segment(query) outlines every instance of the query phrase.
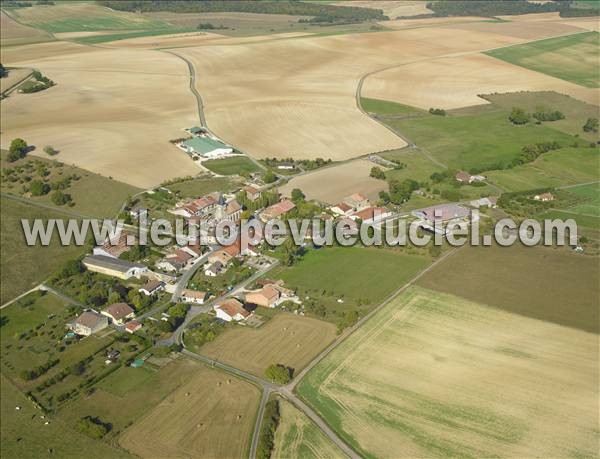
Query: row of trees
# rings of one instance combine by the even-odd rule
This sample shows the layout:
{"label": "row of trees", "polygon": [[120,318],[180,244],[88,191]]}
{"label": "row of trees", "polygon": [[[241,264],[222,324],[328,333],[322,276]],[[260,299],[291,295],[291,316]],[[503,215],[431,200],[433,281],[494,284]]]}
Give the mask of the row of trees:
{"label": "row of trees", "polygon": [[562,5],[558,2],[550,2],[543,4],[533,3],[526,0],[453,0],[451,1],[436,1],[428,3],[427,7],[434,12],[434,16],[477,16],[490,17],[502,15],[516,15],[534,13],[555,12],[563,9],[567,9],[569,5]]}
{"label": "row of trees", "polygon": [[259,440],[257,447],[256,456],[259,459],[270,459],[274,444],[275,433],[279,423],[280,417],[279,404],[278,399],[274,399],[267,402],[265,409]]}

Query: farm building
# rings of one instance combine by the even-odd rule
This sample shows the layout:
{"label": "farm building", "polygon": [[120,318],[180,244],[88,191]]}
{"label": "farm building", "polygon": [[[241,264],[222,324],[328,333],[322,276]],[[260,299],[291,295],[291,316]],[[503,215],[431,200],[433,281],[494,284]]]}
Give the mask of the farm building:
{"label": "farm building", "polygon": [[162,269],[169,272],[177,272],[185,268],[189,261],[194,258],[189,252],[179,249],[172,253],[166,256],[156,264],[157,268]]}
{"label": "farm building", "polygon": [[486,177],[482,175],[472,175],[464,171],[460,171],[456,173],[455,178],[458,182],[470,184],[470,183],[483,181],[486,180]]}
{"label": "farm building", "polygon": [[554,201],[555,198],[553,194],[549,192],[545,192],[534,196],[534,200],[539,201],[545,202]]}
{"label": "farm building", "polygon": [[165,291],[165,285],[163,281],[157,280],[150,280],[140,288],[137,290],[147,296],[151,296],[156,294],[161,291]]}
{"label": "farm building", "polygon": [[108,318],[91,310],[89,310],[82,313],[81,315],[71,322],[67,324],[67,328],[68,328],[78,335],[85,336],[89,336],[107,327],[108,325]]}
{"label": "farm building", "polygon": [[184,290],[181,295],[181,299],[183,302],[200,304],[204,304],[209,297],[209,293],[207,292],[191,290]]}
{"label": "farm building", "polygon": [[476,200],[470,201],[470,205],[476,208],[483,207],[495,208],[497,205],[497,198],[495,197],[486,197]]}
{"label": "farm building", "polygon": [[387,209],[380,207],[370,207],[361,210],[355,213],[349,217],[354,220],[359,219],[363,221],[363,223],[372,223],[381,221],[391,216],[392,212]]}
{"label": "farm building", "polygon": [[221,157],[233,153],[233,149],[229,146],[218,140],[208,137],[193,137],[193,138],[183,141],[181,146],[188,154],[199,156],[206,159],[212,159]]}
{"label": "farm building", "polygon": [[280,297],[280,292],[271,285],[267,285],[260,289],[261,290],[246,293],[245,298],[246,302],[257,305],[265,307],[272,308],[276,307],[279,301]]}
{"label": "farm building", "polygon": [[449,204],[444,204],[415,210],[412,212],[414,216],[421,218],[432,224],[435,222],[445,222],[454,219],[459,219],[469,217],[469,210],[457,204],[451,203]]}
{"label": "farm building", "polygon": [[127,319],[131,319],[135,317],[135,312],[130,306],[125,303],[114,303],[109,306],[100,312],[101,314],[109,318],[112,322],[120,325],[124,323]]}
{"label": "farm building", "polygon": [[244,320],[252,314],[245,309],[244,310],[242,303],[233,298],[225,301],[219,304],[214,306],[214,308],[217,317],[227,322],[234,321],[239,321]]}
{"label": "farm building", "polygon": [[141,278],[142,274],[148,271],[148,269],[145,265],[102,255],[94,255],[85,257],[82,261],[82,263],[88,270],[111,276],[120,278],[125,280],[134,277]]}

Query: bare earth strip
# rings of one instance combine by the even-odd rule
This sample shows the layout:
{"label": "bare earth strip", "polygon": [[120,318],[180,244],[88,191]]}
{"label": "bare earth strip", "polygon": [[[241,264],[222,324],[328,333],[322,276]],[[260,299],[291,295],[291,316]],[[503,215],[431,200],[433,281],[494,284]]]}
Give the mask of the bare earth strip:
{"label": "bare earth strip", "polygon": [[[389,67],[479,51],[567,33],[578,33],[581,29],[558,23],[544,23],[525,35],[511,23],[491,24],[493,31],[436,25],[388,32],[322,37],[312,37],[228,45],[207,44],[199,47],[178,49],[177,53],[192,61],[196,69],[198,90],[204,98],[207,123],[212,130],[227,141],[256,157],[328,158],[342,160],[373,152],[403,147],[405,143],[391,132],[361,113],[356,107],[355,94],[358,83],[363,76]],[[439,106],[436,82],[437,73],[426,71],[397,83],[399,77],[396,72],[388,78],[384,71],[366,79],[367,90],[372,79],[384,74],[383,81],[392,80],[385,88],[364,95],[382,99],[398,98],[397,94],[415,94],[425,99],[428,92],[434,95],[419,105],[424,107]],[[493,66],[481,77],[482,81],[497,69]],[[457,67],[461,79],[469,74]],[[567,92],[561,81],[558,92]],[[473,104],[470,92],[466,104]],[[467,77],[466,89],[472,84]],[[483,65],[492,65],[491,61],[484,61]]]}
{"label": "bare earth strip", "polygon": [[121,436],[119,442],[122,447],[144,458],[168,457],[209,458],[243,457],[246,453],[254,424],[254,419],[259,400],[259,391],[254,385],[198,364],[198,371],[192,378],[139,420]]}
{"label": "bare earth strip", "polygon": [[138,187],[147,188],[173,177],[193,175],[197,168],[188,157],[169,143],[170,139],[181,137],[183,128],[198,124],[195,102],[189,91],[189,72],[184,62],[170,54],[141,50],[107,50],[68,43],[52,43],[25,47],[18,53],[10,49],[3,52],[3,65],[16,64],[35,67],[57,83],[53,88],[34,94],[15,94],[2,102],[1,109],[3,124],[2,146],[6,148],[13,138],[20,137],[38,148],[33,154],[41,154],[44,145],[51,145],[61,152],[58,159]]}
{"label": "bare earth strip", "polygon": [[292,179],[278,190],[286,196],[291,196],[291,191],[295,188],[301,189],[309,199],[331,204],[338,203],[345,197],[358,192],[362,193],[372,200],[377,200],[379,192],[388,188],[385,181],[372,178],[368,175],[375,164],[367,160],[360,159],[308,173]]}
{"label": "bare earth strip", "polygon": [[319,409],[320,413],[365,455],[377,457],[540,457],[596,456],[598,427],[598,335],[505,312],[457,297],[413,287],[383,309],[309,373],[300,386],[300,393]]}

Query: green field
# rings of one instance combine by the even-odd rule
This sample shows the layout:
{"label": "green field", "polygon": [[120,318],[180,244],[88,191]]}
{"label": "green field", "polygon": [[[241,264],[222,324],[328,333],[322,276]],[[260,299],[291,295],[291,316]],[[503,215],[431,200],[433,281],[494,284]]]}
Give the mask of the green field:
{"label": "green field", "polygon": [[419,146],[428,150],[437,160],[451,168],[468,170],[473,169],[495,169],[498,164],[507,164],[519,155],[522,147],[535,143],[556,141],[566,147],[577,140],[571,136],[544,125],[537,125],[530,123],[524,126],[515,126],[507,119],[511,109],[490,112],[486,110],[480,114],[444,117],[429,115],[416,119],[395,120],[390,119],[385,122],[404,134]]}
{"label": "green field", "polygon": [[390,101],[366,98],[362,97],[360,101],[362,107],[366,112],[384,116],[401,115],[420,115],[426,113],[420,109]]}
{"label": "green field", "polygon": [[199,197],[215,191],[227,192],[235,189],[238,184],[237,182],[229,178],[223,177],[212,177],[208,178],[202,177],[192,179],[166,185],[170,190],[182,197]]}
{"label": "green field", "polygon": [[[550,210],[539,215],[538,216],[539,219],[563,219],[561,220],[573,219],[577,223],[579,232],[582,233],[585,228],[600,230],[600,218],[592,216],[589,216],[562,210]],[[597,240],[599,235],[593,233],[592,237]]]}
{"label": "green field", "polygon": [[230,157],[228,158],[203,161],[202,165],[213,172],[220,175],[238,175],[256,172],[261,169],[251,160],[245,156],[240,156],[238,157]]}
{"label": "green field", "polygon": [[590,216],[600,217],[600,182],[598,182],[593,184],[583,185],[568,188],[567,191],[585,199],[586,202],[568,210],[573,211],[583,215]]}
{"label": "green field", "polygon": [[[70,166],[53,160],[31,156],[12,162],[6,161],[6,153],[4,149],[1,154],[2,180],[0,187],[2,192],[20,196],[24,196],[36,203],[57,207],[57,211],[64,209],[75,214],[100,218],[114,218],[126,198],[142,190],[135,187],[88,171],[74,166]],[[26,190],[32,180],[42,181],[51,186],[62,181],[66,178],[75,176],[68,187],[62,189],[64,193],[71,195],[72,203],[58,207],[52,203],[52,190],[42,196],[31,196]]]}
{"label": "green field", "polygon": [[[297,289],[298,296],[302,298],[309,297],[314,299],[318,306],[323,306],[327,314],[325,318],[329,319],[329,314],[336,316],[354,308],[364,313],[384,300],[389,295],[408,281],[429,264],[429,259],[423,256],[406,254],[398,250],[355,247],[332,247],[309,251],[296,264],[273,275],[284,280],[287,286]],[[344,303],[338,303],[337,299],[342,299]]]}
{"label": "green field", "polygon": [[494,108],[500,107],[506,110],[510,110],[514,107],[519,107],[530,113],[534,113],[540,109],[547,111],[560,110],[564,115],[565,119],[548,122],[543,122],[544,126],[550,127],[574,136],[577,135],[584,141],[595,142],[600,139],[600,134],[597,132],[586,132],[582,129],[588,118],[598,118],[599,114],[599,109],[597,106],[580,101],[565,95],[554,92],[543,91],[541,92],[525,92],[498,94],[486,95],[484,98],[492,103]]}
{"label": "green field", "polygon": [[343,458],[345,456],[324,434],[310,419],[289,402],[279,399],[280,415],[280,421],[275,434],[275,445],[271,457],[273,459],[285,459],[293,457],[308,459],[328,459]]}
{"label": "green field", "polygon": [[600,332],[600,312],[598,308],[598,284],[600,277],[600,268],[597,258],[546,247],[527,247],[517,244],[510,247],[465,247],[441,262],[417,281],[418,285],[430,289],[461,296],[469,300],[488,305],[524,316],[594,333]]}
{"label": "green field", "polygon": [[[546,457],[597,457],[597,388],[598,354],[597,335],[517,315],[458,297],[416,287],[411,287],[378,312],[307,374],[298,387],[298,394],[313,407],[329,425],[363,457],[397,457],[400,450],[403,457],[529,457],[538,455]],[[476,284],[470,277],[461,277],[457,290],[463,287],[466,279]],[[461,273],[462,264],[453,264],[454,272]]]}
{"label": "green field", "polygon": [[34,246],[27,246],[21,224],[21,219],[27,219],[31,221],[37,218],[46,221],[51,218],[61,219],[69,218],[59,212],[42,208],[9,199],[3,196],[0,201],[1,222],[0,263],[1,272],[0,293],[0,302],[3,304],[18,295],[34,287],[54,273],[66,261],[79,256],[90,249],[86,246],[61,246],[58,237],[54,235],[49,246],[42,246],[38,244]]}
{"label": "green field", "polygon": [[[0,426],[2,449],[2,456],[7,458],[60,457],[80,457],[84,450],[86,457],[102,459],[107,458],[130,458],[134,457],[121,449],[112,447],[106,443],[94,440],[72,430],[60,417],[48,416],[44,419],[40,418],[41,412],[15,388],[11,382],[2,375],[0,384],[1,392],[1,421]],[[16,405],[22,408],[15,411]],[[44,425],[46,421],[50,421],[48,425]]]}
{"label": "green field", "polygon": [[505,61],[514,64],[587,87],[595,88],[599,87],[600,79],[598,71],[598,61],[600,57],[599,32],[587,32],[563,37],[559,37],[493,50],[486,53],[491,56]]}
{"label": "green field", "polygon": [[170,25],[162,21],[131,13],[113,10],[88,2],[67,2],[54,5],[35,5],[31,7],[10,9],[10,15],[20,23],[52,33],[86,31],[158,29],[170,27]]}
{"label": "green field", "polygon": [[554,187],[587,182],[600,179],[599,167],[600,155],[598,149],[587,148],[566,148],[546,153],[531,163],[504,170],[491,171],[486,173],[491,182],[506,190],[517,191],[548,187]]}
{"label": "green field", "polygon": [[197,28],[181,28],[170,27],[166,28],[159,28],[133,32],[127,32],[106,34],[82,37],[75,38],[73,40],[79,43],[92,45],[133,38],[137,38],[155,36],[175,34],[180,33],[197,32]]}

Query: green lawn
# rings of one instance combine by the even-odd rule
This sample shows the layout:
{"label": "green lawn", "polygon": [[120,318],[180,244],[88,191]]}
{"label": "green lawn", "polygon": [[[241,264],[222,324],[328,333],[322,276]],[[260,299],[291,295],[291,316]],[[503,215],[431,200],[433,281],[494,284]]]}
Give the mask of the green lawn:
{"label": "green lawn", "polygon": [[426,113],[420,109],[390,101],[367,98],[361,98],[361,103],[362,107],[366,112],[384,116],[397,115],[416,115]]}
{"label": "green lawn", "polygon": [[387,120],[386,122],[406,135],[420,147],[425,148],[438,160],[452,168],[469,170],[473,168],[494,169],[498,163],[507,164],[519,155],[523,146],[540,142],[549,142],[556,141],[565,146],[572,144],[576,138],[546,126],[530,123],[524,126],[515,126],[508,119],[509,109],[475,115],[441,117],[430,115],[417,119],[395,120]]}
{"label": "green lawn", "polygon": [[259,171],[261,169],[251,160],[245,156],[240,156],[238,157],[231,157],[222,159],[210,160],[202,162],[202,165],[214,172],[220,175],[237,175],[245,173],[250,173]]}
{"label": "green lawn", "polygon": [[31,221],[37,218],[46,221],[51,218],[66,218],[64,214],[54,211],[15,201],[8,198],[2,197],[0,201],[1,224],[0,261],[0,300],[2,304],[20,294],[34,287],[52,274],[66,261],[79,256],[86,252],[89,248],[85,246],[61,246],[58,237],[54,236],[49,246],[42,246],[38,244],[34,246],[28,246],[25,240],[20,219],[27,219]]}
{"label": "green lawn", "polygon": [[566,148],[546,153],[533,162],[512,169],[491,171],[486,174],[492,182],[509,191],[519,191],[538,188],[551,187],[589,182],[600,179],[600,173],[599,169],[600,155],[597,149],[587,148]]}
{"label": "green lawn", "polygon": [[583,214],[592,215],[600,217],[600,182],[597,183],[579,186],[567,189],[567,191],[587,200],[585,203],[581,204],[570,210]]}
{"label": "green lawn", "polygon": [[595,88],[599,87],[600,79],[598,71],[598,61],[600,57],[599,32],[587,32],[563,37],[557,37],[525,44],[511,46],[487,52],[490,56],[533,70],[537,71],[584,86]]}
{"label": "green lawn", "polygon": [[550,210],[539,215],[539,219],[559,219],[563,220],[572,219],[577,223],[578,227],[589,228],[597,230],[600,230],[600,218],[592,216],[583,215],[569,211],[555,210]]}
{"label": "green lawn", "polygon": [[[270,276],[283,279],[288,287],[296,289],[300,298],[310,297],[316,303],[313,314],[318,316],[319,306],[325,307],[326,315],[320,318],[332,319],[348,310],[356,309],[364,313],[381,302],[394,291],[399,288],[429,264],[429,258],[414,254],[408,254],[396,249],[386,249],[355,247],[329,247],[316,250],[309,250],[296,264]],[[338,303],[337,299],[342,299],[344,303]]]}

